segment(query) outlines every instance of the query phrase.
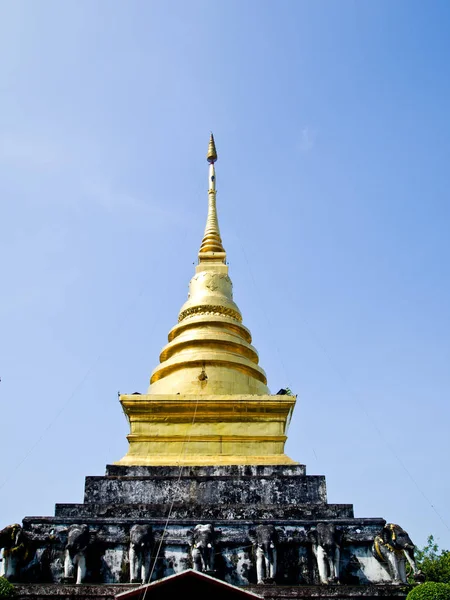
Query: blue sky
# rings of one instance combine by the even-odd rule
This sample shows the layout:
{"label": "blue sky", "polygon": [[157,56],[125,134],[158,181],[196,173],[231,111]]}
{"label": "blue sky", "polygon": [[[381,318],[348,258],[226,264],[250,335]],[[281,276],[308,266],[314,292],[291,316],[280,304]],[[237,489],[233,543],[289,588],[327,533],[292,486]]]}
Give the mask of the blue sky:
{"label": "blue sky", "polygon": [[0,527],[31,515],[52,515],[55,502],[82,502],[85,475],[103,474],[105,465],[125,455],[127,427],[116,393],[143,391],[186,295],[206,219],[207,164],[205,156],[210,130],[215,134],[219,156],[217,167],[219,219],[237,303],[251,332],[272,392],[287,385],[299,395],[286,452],[314,474],[326,474],[329,502],[353,503],[357,517],[383,517],[406,528],[419,546],[431,532],[442,547],[450,547],[449,417],[450,375],[450,207],[449,203],[450,107],[450,5],[444,1],[311,2],[293,1],[55,1],[0,1],[0,159],[1,237],[0,451],[3,458],[0,480]]}

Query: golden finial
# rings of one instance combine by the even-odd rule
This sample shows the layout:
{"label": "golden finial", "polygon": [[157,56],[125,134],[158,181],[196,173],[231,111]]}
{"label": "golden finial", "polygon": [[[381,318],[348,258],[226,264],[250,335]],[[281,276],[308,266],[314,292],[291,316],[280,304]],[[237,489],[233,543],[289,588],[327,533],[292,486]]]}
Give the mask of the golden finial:
{"label": "golden finial", "polygon": [[218,160],[216,159],[218,158],[213,134],[211,132],[210,139],[208,149],[207,158],[208,163],[213,163]]}
{"label": "golden finial", "polygon": [[209,178],[208,201],[208,213],[205,231],[199,253],[200,261],[207,256],[216,260],[219,257],[213,254],[221,253],[221,260],[225,263],[225,251],[222,244],[219,228],[216,205],[216,185],[215,166],[214,164],[217,159],[217,154],[213,134],[211,133],[208,149],[207,159],[209,163]]}

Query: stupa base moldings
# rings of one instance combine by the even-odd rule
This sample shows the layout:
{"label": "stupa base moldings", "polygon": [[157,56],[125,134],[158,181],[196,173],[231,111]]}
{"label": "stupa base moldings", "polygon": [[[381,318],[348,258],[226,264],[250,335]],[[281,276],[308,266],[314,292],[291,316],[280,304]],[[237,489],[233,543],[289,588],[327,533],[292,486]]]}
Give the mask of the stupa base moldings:
{"label": "stupa base moldings", "polygon": [[173,465],[285,465],[297,463],[284,454],[287,429],[296,400],[295,396],[281,395],[249,396],[239,395],[216,395],[205,397],[182,394],[168,395],[120,395],[121,404],[130,424],[129,445],[128,452],[116,465]]}

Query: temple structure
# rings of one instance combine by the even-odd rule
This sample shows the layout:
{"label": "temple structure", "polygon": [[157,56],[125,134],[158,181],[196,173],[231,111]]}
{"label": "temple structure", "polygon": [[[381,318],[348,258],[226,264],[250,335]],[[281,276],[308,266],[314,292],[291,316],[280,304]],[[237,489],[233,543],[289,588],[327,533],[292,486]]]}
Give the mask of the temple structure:
{"label": "temple structure", "polygon": [[287,389],[271,395],[251,335],[234,300],[216,210],[216,148],[212,134],[207,155],[209,165],[207,222],[189,292],[151,378],[147,394],[121,395],[120,400],[130,425],[128,454],[107,468],[105,476],[87,476],[83,504],[57,504],[53,517],[26,517],[21,525],[13,525],[0,532],[0,545],[3,549],[2,573],[17,584],[18,597],[78,596],[91,597],[138,596],[142,585],[150,598],[188,588],[190,594],[223,596],[244,595],[273,598],[318,596],[348,598],[405,597],[406,566],[415,574],[414,547],[404,529],[381,518],[355,518],[351,504],[328,504],[324,476],[306,475],[306,468],[284,454],[287,430],[296,399]]}

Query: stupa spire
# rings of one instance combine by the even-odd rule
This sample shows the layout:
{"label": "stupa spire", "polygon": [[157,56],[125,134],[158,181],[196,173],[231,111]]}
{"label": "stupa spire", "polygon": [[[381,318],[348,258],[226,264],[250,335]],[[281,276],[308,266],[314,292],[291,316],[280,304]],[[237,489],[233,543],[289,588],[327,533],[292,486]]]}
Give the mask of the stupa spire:
{"label": "stupa spire", "polygon": [[[222,244],[218,221],[216,203],[216,186],[215,163],[218,158],[213,134],[211,133],[208,147],[207,158],[209,165],[208,210],[207,220],[204,234],[199,252],[199,262],[208,261],[212,259],[219,260],[222,262],[226,261],[225,251]],[[218,252],[221,256],[216,256]]]}
{"label": "stupa spire", "polygon": [[160,353],[160,363],[151,374],[149,393],[154,394],[168,393],[223,394],[231,393],[264,395],[269,393],[265,372],[260,366],[257,352],[251,344],[251,333],[242,323],[242,314],[233,299],[232,283],[228,274],[228,267],[219,229],[216,206],[216,191],[215,166],[217,155],[214,138],[211,133],[207,155],[209,167],[208,212],[205,231],[198,255],[199,261],[189,287],[188,299],[181,308],[178,318],[178,324],[169,332],[168,343]]}
{"label": "stupa spire", "polygon": [[258,354],[252,343],[251,333],[242,322],[242,315],[233,298],[233,288],[220,235],[216,207],[216,191],[215,166],[217,155],[214,138],[211,133],[207,155],[209,166],[208,213],[205,231],[198,256],[199,260],[189,286],[188,296],[178,315],[178,323],[169,331],[167,344],[161,349],[159,365],[152,372],[147,395],[121,395],[121,403],[130,422],[129,452],[118,464],[127,465],[269,465],[294,464],[284,453],[287,427],[296,398],[284,395],[271,395],[264,370],[260,367]]}

